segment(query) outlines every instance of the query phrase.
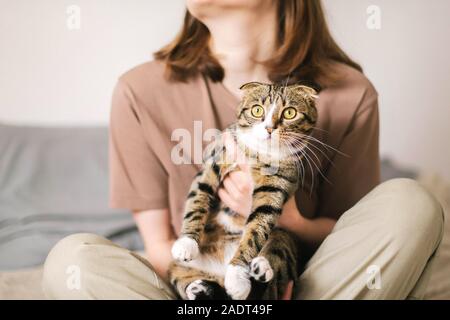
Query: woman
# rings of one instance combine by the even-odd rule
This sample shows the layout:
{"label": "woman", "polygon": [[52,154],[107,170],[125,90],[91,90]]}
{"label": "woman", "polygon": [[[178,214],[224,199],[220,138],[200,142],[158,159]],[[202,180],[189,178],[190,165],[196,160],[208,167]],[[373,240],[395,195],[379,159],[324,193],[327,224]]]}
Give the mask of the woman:
{"label": "woman", "polygon": [[[217,1],[187,0],[187,11],[182,31],[175,40],[156,54],[156,61],[139,66],[121,77],[114,93],[111,117],[111,206],[131,209],[144,241],[149,263],[138,256],[96,235],[79,234],[67,237],[58,243],[47,258],[44,275],[44,289],[49,298],[125,298],[172,299],[174,294],[164,281],[171,257],[170,249],[180,230],[184,200],[191,181],[199,167],[196,163],[175,164],[170,155],[178,141],[171,141],[173,131],[184,128],[194,135],[201,124],[203,131],[213,128],[223,129],[235,120],[234,110],[239,100],[239,87],[246,82],[294,82],[307,80],[318,84],[323,88],[318,101],[319,122],[314,135],[325,144],[319,144],[296,196],[286,204],[279,225],[297,235],[307,262],[300,279],[301,289],[298,299],[399,299],[423,297],[432,258],[442,238],[443,215],[439,204],[418,184],[409,180],[395,180],[379,185],[378,118],[377,93],[356,64],[334,42],[326,25],[320,1],[312,0],[223,0]],[[242,215],[249,215],[252,187],[246,170],[232,173],[226,180],[219,195],[226,204]],[[80,287],[67,286],[67,268],[73,265],[80,267]],[[200,147],[198,141],[194,140],[194,148]]]}

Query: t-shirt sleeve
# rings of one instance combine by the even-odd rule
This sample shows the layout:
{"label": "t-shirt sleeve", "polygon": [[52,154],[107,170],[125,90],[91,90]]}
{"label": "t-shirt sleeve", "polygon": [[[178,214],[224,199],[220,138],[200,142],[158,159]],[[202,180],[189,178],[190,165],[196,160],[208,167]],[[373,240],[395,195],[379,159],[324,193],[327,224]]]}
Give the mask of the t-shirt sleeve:
{"label": "t-shirt sleeve", "polygon": [[149,142],[145,137],[141,124],[138,107],[134,101],[132,91],[123,80],[119,80],[114,90],[110,118],[109,143],[110,196],[110,206],[114,208],[125,208],[134,211],[157,209],[163,209],[168,207],[167,190],[168,175]]}
{"label": "t-shirt sleeve", "polygon": [[379,133],[378,94],[373,90],[368,90],[362,100],[350,125],[347,129],[339,149],[344,155],[337,155],[333,160],[334,165],[330,165],[329,169],[327,173],[327,177],[330,182],[323,182],[319,192],[319,205],[318,212],[319,216],[325,216],[337,219],[346,211],[356,204],[356,203],[376,186],[380,183]]}

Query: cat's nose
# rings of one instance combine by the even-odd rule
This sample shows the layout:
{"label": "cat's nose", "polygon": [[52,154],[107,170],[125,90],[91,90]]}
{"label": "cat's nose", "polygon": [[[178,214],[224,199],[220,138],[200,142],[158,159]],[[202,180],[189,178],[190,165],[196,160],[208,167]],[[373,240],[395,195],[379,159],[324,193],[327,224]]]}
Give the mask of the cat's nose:
{"label": "cat's nose", "polygon": [[267,132],[270,134],[272,134],[273,130],[274,130],[273,127],[266,127]]}

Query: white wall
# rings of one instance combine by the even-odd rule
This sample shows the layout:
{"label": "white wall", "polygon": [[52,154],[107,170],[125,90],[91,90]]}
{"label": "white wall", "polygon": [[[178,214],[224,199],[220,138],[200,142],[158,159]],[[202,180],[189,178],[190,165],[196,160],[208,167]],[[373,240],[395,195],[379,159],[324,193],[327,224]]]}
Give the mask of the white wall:
{"label": "white wall", "polygon": [[[154,0],[14,0],[0,0],[0,120],[12,122],[49,124],[94,124],[107,122],[111,92],[118,76],[130,68],[151,58],[151,53],[156,50],[176,33],[181,23],[184,10],[182,0],[159,1]],[[71,5],[78,5],[81,10],[81,30],[69,30],[66,23],[69,16],[65,10]]]}
{"label": "white wall", "polygon": [[[49,125],[102,124],[107,123],[111,91],[118,75],[135,65],[148,60],[153,52],[173,37],[179,27],[184,9],[184,0],[71,0],[0,0],[0,121]],[[450,44],[447,37],[450,26],[450,0],[344,0],[324,0],[332,30],[341,46],[364,66],[367,75],[374,83],[380,94],[382,153],[404,164],[442,173],[450,179],[450,104]],[[77,4],[81,9],[81,30],[70,31],[66,26],[66,7]],[[369,5],[378,5],[382,11],[381,30],[369,30],[366,25],[367,15],[366,10]]]}
{"label": "white wall", "polygon": [[[450,179],[450,45],[449,39],[450,25],[450,1],[444,0],[325,0],[330,23],[337,41],[357,60],[361,62],[367,75],[375,85],[380,95],[381,133],[381,149],[383,154],[387,154],[400,162],[411,166],[441,173]],[[381,8],[382,20],[381,29],[377,31],[368,29],[366,25],[367,16],[366,9],[371,5],[377,5]]]}

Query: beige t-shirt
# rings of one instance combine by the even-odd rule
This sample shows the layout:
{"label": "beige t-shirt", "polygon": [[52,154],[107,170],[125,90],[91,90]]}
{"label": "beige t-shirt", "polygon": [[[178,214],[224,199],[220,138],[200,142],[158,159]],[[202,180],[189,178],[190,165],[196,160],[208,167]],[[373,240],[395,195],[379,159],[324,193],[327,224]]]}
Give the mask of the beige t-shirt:
{"label": "beige t-shirt", "polygon": [[[186,129],[194,138],[194,122],[201,121],[203,133],[208,129],[224,129],[236,120],[235,111],[239,100],[220,83],[214,83],[201,75],[187,83],[171,82],[164,77],[164,64],[153,61],[134,68],[120,78],[113,94],[110,129],[110,206],[117,208],[125,208],[136,211],[169,208],[174,229],[179,234],[183,215],[183,207],[191,181],[200,168],[197,163],[176,165],[171,158],[172,149],[181,142],[171,138],[176,129]],[[379,126],[377,92],[363,74],[345,65],[335,65],[342,77],[339,83],[322,91],[317,103],[319,119],[313,136],[340,152],[316,143],[316,156],[310,155],[311,166],[305,163],[306,176],[303,180],[303,187],[297,191],[296,202],[302,215],[309,218],[324,216],[338,218],[379,183],[379,151],[378,146]],[[203,141],[203,148],[207,145],[208,141]],[[192,149],[196,143],[192,141]]]}

